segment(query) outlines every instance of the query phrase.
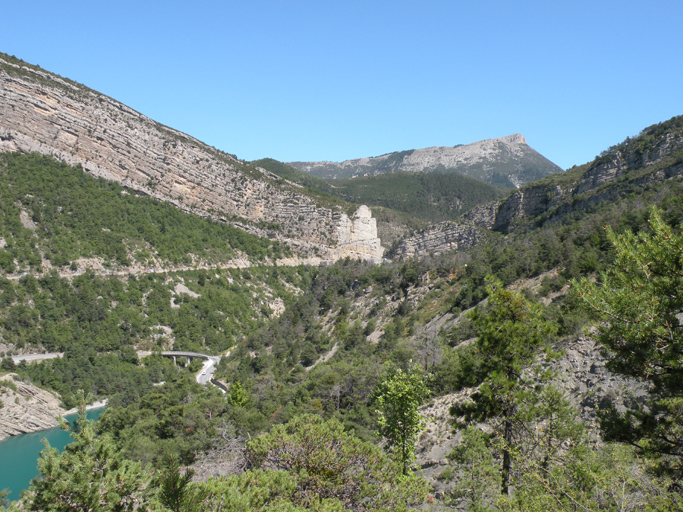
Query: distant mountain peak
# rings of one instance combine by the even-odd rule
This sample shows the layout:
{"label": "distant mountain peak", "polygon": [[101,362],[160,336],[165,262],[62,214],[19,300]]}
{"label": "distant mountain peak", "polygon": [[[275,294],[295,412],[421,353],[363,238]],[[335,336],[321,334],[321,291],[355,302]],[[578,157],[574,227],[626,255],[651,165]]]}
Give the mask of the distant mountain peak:
{"label": "distant mountain peak", "polygon": [[527,144],[526,138],[521,133],[517,133],[511,135],[499,138],[498,140],[505,142],[507,142],[513,144]]}
{"label": "distant mountain peak", "polygon": [[453,173],[477,179],[493,185],[509,188],[516,188],[535,180],[563,170],[527,145],[526,139],[520,132],[503,137],[488,139],[468,144],[449,147],[439,146],[390,153],[376,157],[353,159],[338,163],[330,162],[289,162],[288,165],[321,178],[347,178],[376,175],[400,171],[420,173]]}

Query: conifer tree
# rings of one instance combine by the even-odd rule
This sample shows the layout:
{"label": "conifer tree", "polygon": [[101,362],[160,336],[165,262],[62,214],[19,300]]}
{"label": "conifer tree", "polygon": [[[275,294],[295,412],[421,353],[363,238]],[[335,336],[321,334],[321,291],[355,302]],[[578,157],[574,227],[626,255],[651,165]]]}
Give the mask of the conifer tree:
{"label": "conifer tree", "polygon": [[661,457],[660,468],[680,471],[683,467],[683,310],[683,235],[677,234],[663,221],[661,212],[653,208],[649,219],[649,230],[635,234],[629,231],[617,236],[609,227],[606,234],[615,249],[614,265],[601,275],[597,283],[586,278],[574,283],[574,290],[584,301],[585,306],[596,313],[600,321],[596,326],[599,340],[608,358],[607,367],[612,371],[643,380],[649,385],[650,400],[646,405],[633,403],[623,415],[610,406],[602,415],[601,423],[606,439],[631,443],[650,455]]}
{"label": "conifer tree", "polygon": [[74,441],[61,453],[45,441],[46,448],[42,452],[37,465],[41,475],[32,481],[25,500],[30,510],[49,511],[95,510],[116,512],[134,510],[140,505],[149,477],[139,463],[125,460],[108,435],[98,436],[95,429],[95,422],[86,418],[85,405],[88,401],[82,392],[78,395],[79,415],[77,427],[71,430],[66,423],[62,421],[62,427],[69,430]]}
{"label": "conifer tree", "polygon": [[531,389],[532,394],[540,392],[537,383],[524,375],[524,370],[528,368],[548,341],[549,337],[554,331],[554,326],[542,318],[540,307],[527,301],[522,295],[503,289],[501,281],[487,277],[488,305],[476,307],[470,317],[478,336],[474,347],[480,358],[478,371],[482,377],[482,382],[470,396],[470,400],[453,405],[451,412],[461,426],[490,421],[500,442],[501,460],[501,494],[508,494],[514,451],[520,443],[519,433],[524,430],[524,426],[535,421],[534,405],[527,406]]}

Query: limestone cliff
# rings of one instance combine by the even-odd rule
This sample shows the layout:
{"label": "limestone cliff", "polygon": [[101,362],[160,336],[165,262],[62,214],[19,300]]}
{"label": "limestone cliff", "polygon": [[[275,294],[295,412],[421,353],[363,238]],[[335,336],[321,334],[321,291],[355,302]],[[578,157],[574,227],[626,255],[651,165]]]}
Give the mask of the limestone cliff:
{"label": "limestone cliff", "polygon": [[648,128],[639,136],[612,148],[592,162],[566,172],[548,177],[523,187],[511,193],[507,199],[478,206],[464,215],[459,223],[441,223],[407,237],[390,254],[400,258],[467,249],[480,241],[475,228],[508,232],[523,223],[555,221],[569,213],[582,210],[604,201],[613,201],[619,199],[629,187],[638,187],[683,175],[683,115]]}
{"label": "limestone cliff", "polygon": [[481,236],[477,228],[452,222],[446,221],[418,232],[402,240],[392,252],[392,256],[399,259],[424,256],[429,254],[436,255],[459,250],[466,250],[476,245],[480,241]]}
{"label": "limestone cliff", "polygon": [[56,418],[67,413],[60,405],[60,399],[49,392],[32,385],[14,379],[14,373],[0,377],[0,401],[3,405],[0,409],[0,441],[10,436],[39,431],[59,426]]}
{"label": "limestone cliff", "polygon": [[348,253],[352,257],[382,258],[379,242],[364,247],[361,239],[354,240],[356,250],[342,249],[347,243],[344,215],[339,204],[323,204],[305,193],[304,189],[263,169],[253,167],[190,136],[159,124],[125,105],[86,87],[0,53],[0,151],[38,152],[51,155],[72,165],[80,164],[89,174],[118,182],[190,212],[230,222],[253,233],[278,239],[290,245],[301,255],[316,255],[325,258]]}
{"label": "limestone cliff", "polygon": [[570,212],[583,209],[606,200],[617,200],[629,186],[642,186],[648,183],[660,182],[683,173],[683,117],[677,117],[664,123],[648,128],[638,138],[630,139],[612,148],[590,163],[560,175],[541,180],[512,193],[509,198],[501,203],[496,213],[492,228],[501,231],[507,231],[525,220],[542,215],[547,220],[555,220]]}
{"label": "limestone cliff", "polygon": [[332,254],[331,259],[335,260],[348,257],[354,259],[362,259],[379,262],[383,254],[383,249],[377,234],[377,224],[369,208],[363,205],[359,207],[351,219],[343,213],[340,219],[338,227],[337,239],[339,243],[337,247],[332,249]]}

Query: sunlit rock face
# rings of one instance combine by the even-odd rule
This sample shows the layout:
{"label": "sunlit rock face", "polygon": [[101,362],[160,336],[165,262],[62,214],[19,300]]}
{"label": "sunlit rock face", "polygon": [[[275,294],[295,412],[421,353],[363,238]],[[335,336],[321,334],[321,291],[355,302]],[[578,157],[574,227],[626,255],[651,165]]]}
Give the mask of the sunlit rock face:
{"label": "sunlit rock face", "polygon": [[64,409],[60,407],[60,399],[52,393],[21,381],[13,379],[12,374],[8,374],[0,380],[12,382],[12,387],[1,387],[0,402],[2,406],[0,410],[0,440],[16,435],[44,430],[58,426],[57,417],[66,413]]}
{"label": "sunlit rock face", "polygon": [[384,250],[378,237],[376,220],[367,206],[363,205],[349,218],[345,213],[341,215],[337,229],[337,247],[332,249],[332,258],[333,260],[349,257],[355,259],[360,259],[369,260],[377,262],[381,261]]}
{"label": "sunlit rock face", "polygon": [[51,155],[71,165],[81,165],[86,172],[94,176],[116,181],[130,188],[175,205],[188,212],[231,223],[254,234],[279,240],[289,245],[299,257],[315,256],[324,261],[341,257],[381,259],[381,248],[369,209],[363,207],[351,220],[336,206],[323,206],[297,186],[263,169],[253,167],[188,135],[162,125],[124,105],[84,86],[0,54],[0,151],[36,152]]}
{"label": "sunlit rock face", "polygon": [[478,229],[472,226],[459,224],[454,222],[446,221],[417,232],[401,241],[394,251],[394,256],[400,259],[411,257],[421,257],[429,255],[435,255],[472,248],[478,243],[481,237]]}

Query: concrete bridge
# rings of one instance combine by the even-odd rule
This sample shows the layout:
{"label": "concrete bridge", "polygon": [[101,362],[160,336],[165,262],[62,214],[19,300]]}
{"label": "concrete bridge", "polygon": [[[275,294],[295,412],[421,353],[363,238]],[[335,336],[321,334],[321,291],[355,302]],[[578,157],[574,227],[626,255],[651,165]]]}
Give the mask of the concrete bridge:
{"label": "concrete bridge", "polygon": [[197,377],[197,383],[204,384],[210,383],[216,386],[224,392],[227,392],[227,387],[222,383],[212,378],[218,364],[221,358],[218,356],[213,356],[205,354],[187,351],[163,351],[159,352],[143,351],[138,351],[138,357],[142,358],[153,354],[157,354],[162,356],[172,358],[177,365],[177,359],[183,357],[187,359],[189,364],[192,360],[197,358],[205,360],[203,367]]}
{"label": "concrete bridge", "polygon": [[[139,358],[145,357],[154,354],[158,354],[164,357],[172,358],[177,365],[177,358],[183,357],[187,359],[188,363],[197,358],[205,360],[204,366],[197,376],[197,383],[204,384],[210,383],[218,387],[224,392],[227,391],[227,387],[222,383],[212,378],[221,357],[187,351],[164,351],[160,352],[142,351],[138,351],[137,354]],[[27,363],[63,357],[64,353],[47,353],[45,354],[29,354],[16,356],[12,356],[12,360],[17,364],[25,360]]]}

